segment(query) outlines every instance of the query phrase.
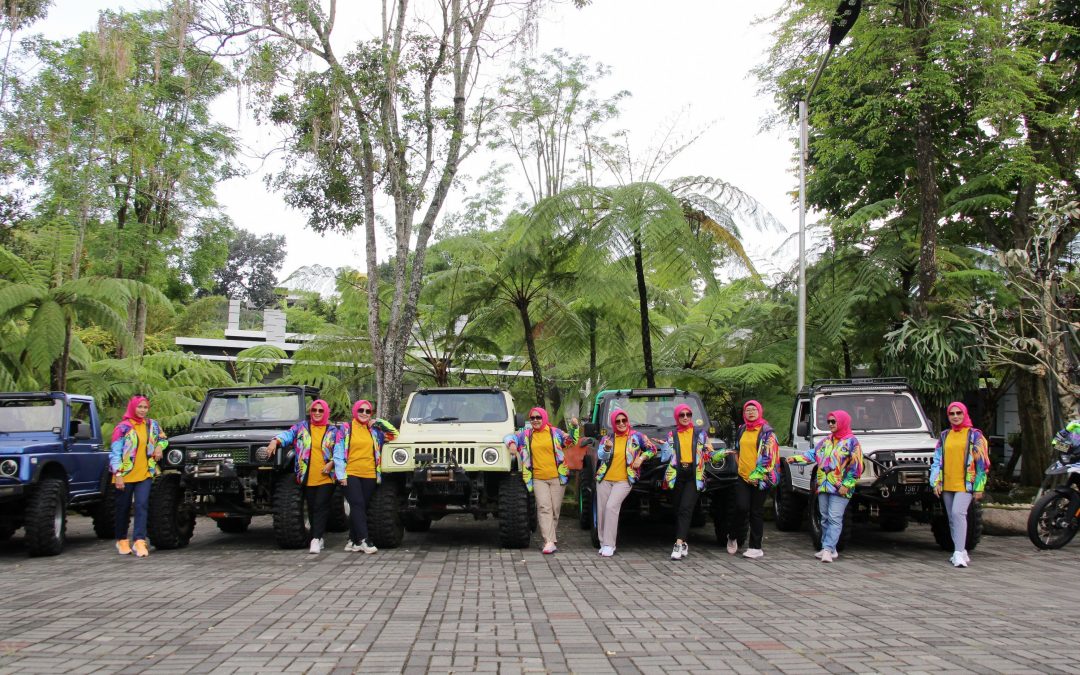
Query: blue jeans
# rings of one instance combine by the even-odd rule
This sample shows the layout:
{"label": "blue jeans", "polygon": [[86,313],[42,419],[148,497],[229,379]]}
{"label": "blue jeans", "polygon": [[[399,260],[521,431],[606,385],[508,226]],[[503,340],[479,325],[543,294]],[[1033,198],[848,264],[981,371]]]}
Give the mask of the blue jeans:
{"label": "blue jeans", "polygon": [[842,531],[844,514],[850,500],[846,497],[834,494],[819,493],[817,497],[821,519],[822,539],[822,549],[836,554],[836,545]]}
{"label": "blue jeans", "polygon": [[126,539],[129,526],[129,516],[131,509],[132,501],[134,501],[134,523],[133,540],[147,540],[147,521],[149,497],[152,483],[152,479],[148,478],[136,483],[125,483],[123,489],[116,492],[116,510],[115,533],[117,540]]}

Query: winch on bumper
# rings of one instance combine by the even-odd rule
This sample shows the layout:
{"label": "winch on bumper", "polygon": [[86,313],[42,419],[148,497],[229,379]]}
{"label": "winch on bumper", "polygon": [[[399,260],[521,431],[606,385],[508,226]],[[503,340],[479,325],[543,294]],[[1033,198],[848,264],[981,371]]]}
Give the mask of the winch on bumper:
{"label": "winch on bumper", "polygon": [[915,501],[932,492],[929,483],[929,465],[921,459],[897,457],[895,452],[880,451],[865,458],[864,474],[856,488],[857,494],[868,500],[894,503]]}

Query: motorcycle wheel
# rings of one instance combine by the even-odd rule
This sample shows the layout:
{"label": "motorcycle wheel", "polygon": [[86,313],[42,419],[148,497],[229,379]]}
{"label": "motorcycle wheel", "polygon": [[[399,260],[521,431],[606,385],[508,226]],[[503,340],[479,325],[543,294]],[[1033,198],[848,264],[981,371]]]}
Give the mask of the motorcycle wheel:
{"label": "motorcycle wheel", "polygon": [[1046,493],[1035,503],[1029,515],[1027,529],[1029,538],[1035,546],[1041,549],[1056,549],[1065,546],[1075,535],[1080,526],[1080,520],[1077,516],[1080,511],[1080,494],[1074,488],[1060,488]]}

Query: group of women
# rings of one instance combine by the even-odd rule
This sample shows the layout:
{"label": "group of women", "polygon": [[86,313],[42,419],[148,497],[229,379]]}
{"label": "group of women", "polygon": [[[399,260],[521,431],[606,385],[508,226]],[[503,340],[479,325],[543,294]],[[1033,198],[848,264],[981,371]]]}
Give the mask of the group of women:
{"label": "group of women", "polygon": [[[683,404],[674,409],[675,428],[660,442],[634,430],[628,414],[619,408],[610,412],[610,430],[599,441],[596,495],[597,526],[602,558],[615,555],[620,510],[646,460],[659,456],[664,468],[664,486],[671,491],[675,520],[675,541],[670,557],[678,561],[690,556],[687,541],[692,517],[704,484],[705,465],[719,453],[735,453],[738,469],[734,507],[726,524],[726,552],[735,556],[749,527],[749,540],[743,556],[751,560],[763,558],[764,499],[778,481],[780,456],[776,434],[765,419],[762,404],[752,400],[743,405],[743,422],[738,428],[732,450],[712,448],[705,430],[694,425],[692,408]],[[296,479],[304,488],[311,524],[310,554],[321,553],[335,483],[344,487],[350,507],[350,538],[345,551],[376,553],[368,538],[366,508],[381,477],[380,460],[382,444],[397,437],[397,430],[385,420],[374,418],[374,406],[364,399],[354,404],[352,420],[344,424],[330,423],[330,406],[320,398],[309,406],[309,417],[276,436],[267,446],[271,452],[282,446],[294,447]],[[145,396],[133,397],[112,436],[110,466],[116,488],[116,549],[122,555],[149,556],[146,528],[150,486],[167,441],[159,423],[148,417],[150,406]],[[965,567],[971,562],[966,550],[967,511],[973,501],[981,500],[989,468],[988,442],[983,433],[973,427],[965,405],[957,401],[946,406],[950,427],[940,434],[930,470],[931,487],[944,501],[955,549],[950,562],[956,567]],[[826,416],[830,433],[806,452],[788,457],[788,462],[817,465],[815,479],[822,531],[821,548],[814,556],[827,564],[836,560],[844,514],[863,469],[862,450],[847,413],[837,409]],[[522,479],[535,501],[544,554],[556,553],[559,516],[569,473],[563,449],[574,443],[574,435],[552,425],[544,408],[532,408],[525,428],[504,438],[507,448],[517,453]],[[131,505],[135,505],[132,540],[128,539]]]}

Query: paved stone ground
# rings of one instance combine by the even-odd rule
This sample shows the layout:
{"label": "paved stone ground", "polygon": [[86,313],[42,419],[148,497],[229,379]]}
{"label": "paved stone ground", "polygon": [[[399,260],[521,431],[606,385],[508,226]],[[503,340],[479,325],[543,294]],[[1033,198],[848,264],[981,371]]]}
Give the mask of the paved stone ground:
{"label": "paved stone ground", "polygon": [[497,549],[495,523],[448,517],[426,534],[408,534],[403,548],[370,556],[343,553],[344,535],[330,535],[328,551],[318,556],[275,548],[268,518],[257,519],[246,535],[221,535],[210,520],[200,519],[192,545],[185,550],[153,553],[147,560],[118,557],[110,543],[94,540],[88,519],[74,516],[68,550],[59,558],[27,559],[20,534],[0,548],[0,672],[400,672],[793,672],[1080,672],[1076,631],[1080,623],[1080,542],[1058,552],[1038,552],[1024,538],[985,537],[967,570],[952,569],[924,526],[914,525],[905,533],[888,535],[860,527],[856,541],[832,566],[816,562],[805,533],[779,533],[767,522],[764,560],[731,558],[714,543],[711,525],[693,532],[690,559],[672,563],[666,526],[624,526],[617,556],[601,560],[573,518],[564,516],[558,555]]}

